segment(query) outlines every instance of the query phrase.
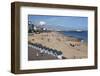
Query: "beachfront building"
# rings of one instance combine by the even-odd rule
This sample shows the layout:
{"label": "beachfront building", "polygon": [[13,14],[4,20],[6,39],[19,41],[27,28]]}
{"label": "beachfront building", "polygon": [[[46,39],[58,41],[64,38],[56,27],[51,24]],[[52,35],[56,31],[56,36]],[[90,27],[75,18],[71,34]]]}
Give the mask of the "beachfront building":
{"label": "beachfront building", "polygon": [[47,28],[45,28],[45,25],[41,25],[39,24],[37,25],[33,24],[30,20],[28,23],[28,32],[31,33],[35,33],[33,32],[38,33],[39,33],[43,32],[47,30]]}
{"label": "beachfront building", "polygon": [[35,25],[31,23],[33,22],[29,21],[28,24],[28,31],[29,33],[33,33],[34,31],[33,32],[34,28]]}

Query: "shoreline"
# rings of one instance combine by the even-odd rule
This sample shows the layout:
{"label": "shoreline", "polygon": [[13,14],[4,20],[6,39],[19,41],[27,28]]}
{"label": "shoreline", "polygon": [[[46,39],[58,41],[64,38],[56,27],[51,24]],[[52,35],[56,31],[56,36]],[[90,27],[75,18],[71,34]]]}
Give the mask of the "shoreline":
{"label": "shoreline", "polygon": [[[74,38],[78,38],[76,39],[87,41],[88,39],[86,37],[84,38],[83,39],[76,36],[72,36],[67,34],[64,34],[64,32],[74,32],[79,33],[81,32],[73,31],[57,31],[60,33],[64,35],[65,36],[73,37]],[[88,32],[86,31],[81,31],[84,32]]]}
{"label": "shoreline", "polygon": [[56,33],[60,34],[60,35],[68,37],[72,40],[82,41],[80,40],[84,40],[81,42],[86,45],[88,45],[88,41],[86,40],[85,40],[78,38],[77,38],[73,36],[69,36],[65,35],[62,33],[58,31]]}

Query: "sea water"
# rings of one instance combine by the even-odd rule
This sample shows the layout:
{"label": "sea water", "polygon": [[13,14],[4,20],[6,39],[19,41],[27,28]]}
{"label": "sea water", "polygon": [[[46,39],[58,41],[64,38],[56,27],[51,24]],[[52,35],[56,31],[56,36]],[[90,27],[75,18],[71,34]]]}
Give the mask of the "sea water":
{"label": "sea water", "polygon": [[88,41],[88,31],[61,31],[61,33],[67,36],[70,36],[81,40]]}

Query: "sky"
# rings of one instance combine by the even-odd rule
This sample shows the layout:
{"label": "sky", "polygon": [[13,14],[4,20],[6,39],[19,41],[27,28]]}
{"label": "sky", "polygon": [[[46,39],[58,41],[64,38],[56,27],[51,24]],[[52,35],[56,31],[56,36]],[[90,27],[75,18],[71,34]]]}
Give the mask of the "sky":
{"label": "sky", "polygon": [[48,15],[50,16],[44,15],[28,15],[28,21],[30,21],[34,24],[36,25],[39,24],[46,24],[46,25],[47,28],[51,28],[57,30],[67,31],[71,31],[74,30],[72,31],[77,30],[88,30],[88,17],[73,16],[52,16]]}

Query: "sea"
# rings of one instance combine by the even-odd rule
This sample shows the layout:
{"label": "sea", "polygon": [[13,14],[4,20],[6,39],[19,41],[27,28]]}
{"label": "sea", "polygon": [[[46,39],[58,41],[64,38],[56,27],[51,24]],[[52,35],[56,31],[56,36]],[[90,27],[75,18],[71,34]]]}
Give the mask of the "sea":
{"label": "sea", "polygon": [[81,40],[88,41],[88,31],[61,31],[60,33],[64,34],[64,35],[76,38]]}

